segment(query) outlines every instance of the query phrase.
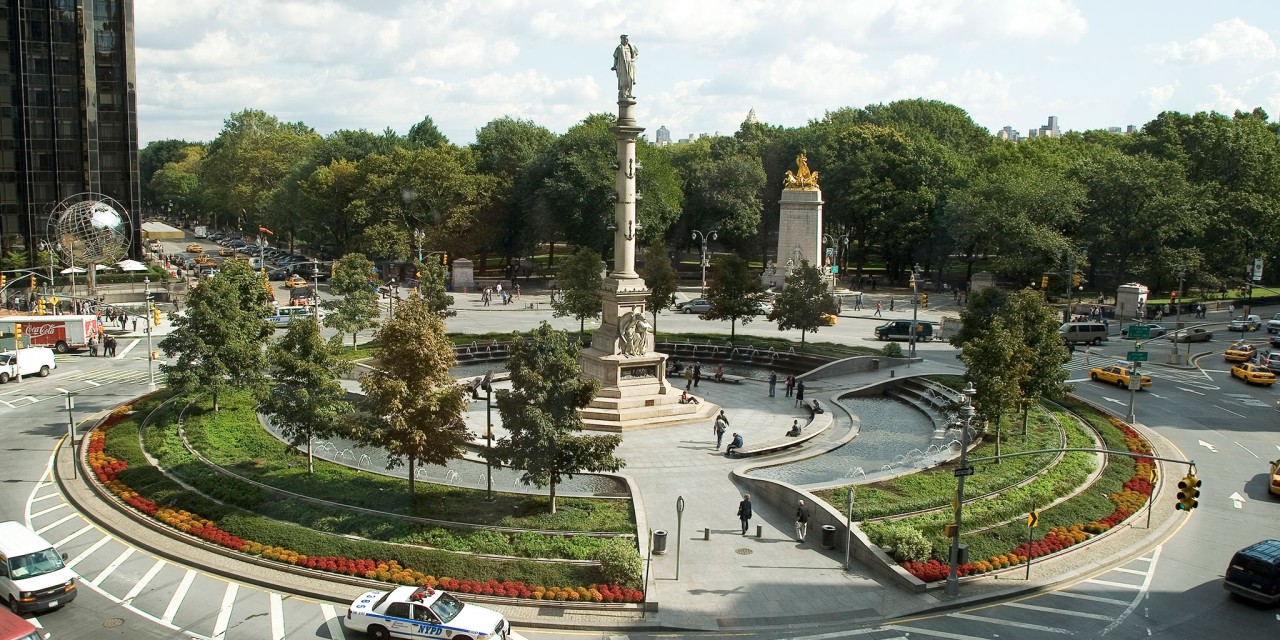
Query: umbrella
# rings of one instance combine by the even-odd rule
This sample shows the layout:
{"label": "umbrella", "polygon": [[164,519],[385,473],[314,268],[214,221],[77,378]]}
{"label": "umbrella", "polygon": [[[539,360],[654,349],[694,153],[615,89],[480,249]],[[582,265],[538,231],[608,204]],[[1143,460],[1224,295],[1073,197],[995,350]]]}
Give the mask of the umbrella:
{"label": "umbrella", "polygon": [[115,265],[123,271],[127,272],[146,271],[149,269],[145,265],[135,260],[127,259],[119,262]]}
{"label": "umbrella", "polygon": [[85,273],[88,271],[85,269],[77,266],[73,266],[62,270],[60,273],[64,275],[71,274],[80,274]]}

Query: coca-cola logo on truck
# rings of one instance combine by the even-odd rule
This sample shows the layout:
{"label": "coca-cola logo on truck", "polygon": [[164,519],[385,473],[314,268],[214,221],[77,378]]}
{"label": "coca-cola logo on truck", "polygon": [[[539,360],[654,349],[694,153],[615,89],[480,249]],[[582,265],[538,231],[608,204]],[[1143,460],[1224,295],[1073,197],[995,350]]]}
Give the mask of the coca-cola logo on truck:
{"label": "coca-cola logo on truck", "polygon": [[24,328],[24,332],[28,337],[33,339],[48,336],[52,336],[56,334],[57,324],[47,323],[48,324],[29,325]]}

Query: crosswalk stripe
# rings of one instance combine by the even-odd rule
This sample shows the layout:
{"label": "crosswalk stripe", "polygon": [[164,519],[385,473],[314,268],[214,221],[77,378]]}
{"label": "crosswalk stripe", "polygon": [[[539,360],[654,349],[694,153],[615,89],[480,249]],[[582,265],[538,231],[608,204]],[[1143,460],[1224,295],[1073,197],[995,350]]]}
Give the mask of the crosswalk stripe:
{"label": "crosswalk stripe", "polygon": [[85,533],[88,531],[93,529],[93,526],[86,524],[84,527],[71,534],[59,541],[53,544],[54,549],[60,549],[67,543]]}
{"label": "crosswalk stripe", "polygon": [[320,606],[331,639],[336,640],[343,640],[345,636],[343,625],[333,605],[323,602]]}
{"label": "crosswalk stripe", "polygon": [[947,614],[950,617],[978,622],[985,624],[992,624],[1001,625],[1030,630],[1055,633],[1067,635],[1075,635],[1071,630],[1060,628],[1013,621],[986,616],[980,616],[969,614],[959,613]]}
{"label": "crosswalk stripe", "polygon": [[1128,589],[1133,590],[1141,590],[1143,585],[1138,585],[1126,583],[1096,579],[1089,579],[1084,582],[1096,585]]}
{"label": "crosswalk stripe", "polygon": [[229,582],[226,589],[218,615],[215,621],[212,637],[215,640],[224,639],[227,631],[232,613],[232,609],[238,590],[238,584],[233,582]]}
{"label": "crosswalk stripe", "polygon": [[79,517],[78,513],[73,512],[48,525],[47,525],[36,531],[36,533],[41,535],[55,527],[69,520]]}
{"label": "crosswalk stripe", "polygon": [[899,625],[889,625],[882,628],[889,630],[905,632],[905,633],[929,636],[943,638],[949,640],[988,640],[983,636],[974,636],[955,633],[931,629],[918,627]]}
{"label": "crosswalk stripe", "polygon": [[1036,611],[1055,614],[1110,621],[1115,617],[1113,616],[1089,613],[1067,609],[1063,609],[1014,602],[1003,604],[1006,606]]}
{"label": "crosswalk stripe", "polygon": [[149,583],[160,571],[165,565],[165,561],[161,559],[157,559],[153,565],[131,589],[123,598],[122,602],[130,602],[135,598],[146,588]]}
{"label": "crosswalk stripe", "polygon": [[1143,576],[1147,575],[1147,571],[1142,571],[1120,567],[1116,567],[1113,571],[1130,574]]}
{"label": "crosswalk stripe", "polygon": [[39,512],[33,513],[28,516],[32,519],[43,515],[59,509],[65,508],[68,505],[64,502],[48,508]]}
{"label": "crosswalk stripe", "polygon": [[192,569],[187,569],[180,583],[174,592],[160,620],[167,624],[172,624],[173,620],[189,589],[196,576],[196,571]]}
{"label": "crosswalk stripe", "polygon": [[31,502],[33,503],[38,502],[62,495],[56,492],[51,492],[46,494],[33,498]]}
{"label": "crosswalk stripe", "polygon": [[88,583],[94,586],[98,586],[127,560],[134,552],[134,548],[126,546],[123,551],[92,580]]}
{"label": "crosswalk stripe", "polygon": [[111,538],[107,536],[104,536],[74,558],[67,562],[65,566],[68,568],[72,568],[78,564],[81,561],[96,551],[109,542],[110,542]]}
{"label": "crosswalk stripe", "polygon": [[1090,601],[1116,605],[1121,606],[1128,606],[1129,602],[1117,599],[1072,592],[1064,591],[1056,591],[1051,595],[1056,595]]}
{"label": "crosswalk stripe", "polygon": [[284,618],[282,608],[282,600],[280,594],[276,592],[269,592],[269,605],[271,636],[272,640],[281,640],[285,637]]}

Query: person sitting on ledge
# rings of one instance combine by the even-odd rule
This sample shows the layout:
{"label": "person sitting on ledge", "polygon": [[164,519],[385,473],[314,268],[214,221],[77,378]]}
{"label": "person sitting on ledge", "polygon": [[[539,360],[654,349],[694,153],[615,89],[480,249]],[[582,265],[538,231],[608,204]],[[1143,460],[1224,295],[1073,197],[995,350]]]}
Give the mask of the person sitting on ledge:
{"label": "person sitting on ledge", "polygon": [[735,432],[733,435],[732,440],[726,451],[726,455],[731,457],[736,449],[743,447],[743,439],[741,435]]}
{"label": "person sitting on ledge", "polygon": [[718,364],[717,367],[714,378],[716,382],[724,382],[724,368],[723,364]]}
{"label": "person sitting on ledge", "polygon": [[682,391],[682,394],[679,400],[679,404],[700,404],[699,400],[695,397],[690,395],[687,391]]}
{"label": "person sitting on ledge", "polygon": [[791,428],[786,434],[786,436],[791,437],[797,437],[801,435],[802,429],[801,425],[799,425],[798,420],[794,420]]}
{"label": "person sitting on ledge", "polygon": [[815,414],[820,414],[824,413],[824,410],[821,406],[817,398],[812,401],[812,409]]}

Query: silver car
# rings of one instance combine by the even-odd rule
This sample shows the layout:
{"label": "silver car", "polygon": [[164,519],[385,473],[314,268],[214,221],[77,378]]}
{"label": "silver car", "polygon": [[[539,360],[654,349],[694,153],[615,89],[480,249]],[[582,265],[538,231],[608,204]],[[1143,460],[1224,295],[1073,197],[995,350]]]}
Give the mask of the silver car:
{"label": "silver car", "polygon": [[679,311],[686,314],[701,314],[709,311],[711,307],[710,301],[704,298],[700,298],[685,302],[678,307]]}

